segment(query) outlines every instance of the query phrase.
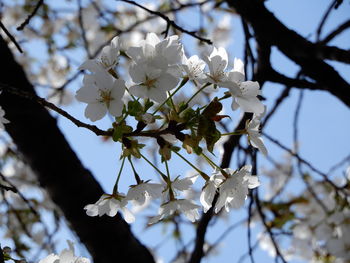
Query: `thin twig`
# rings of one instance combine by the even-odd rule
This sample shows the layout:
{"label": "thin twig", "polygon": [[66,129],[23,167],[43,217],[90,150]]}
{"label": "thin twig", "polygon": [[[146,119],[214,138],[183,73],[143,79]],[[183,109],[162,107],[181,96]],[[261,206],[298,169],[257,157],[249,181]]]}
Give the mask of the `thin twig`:
{"label": "thin twig", "polygon": [[252,210],[252,206],[254,202],[254,200],[252,196],[251,195],[248,209],[248,220],[247,225],[248,223],[247,230],[248,248],[248,252],[251,262],[251,263],[255,263],[254,257],[253,254],[253,247],[251,241],[251,228]]}
{"label": "thin twig", "polygon": [[323,16],[319,25],[316,31],[316,41],[319,42],[320,40],[320,36],[322,32],[323,27],[332,10],[333,10],[333,8],[337,2],[337,0],[334,0],[327,9]]}
{"label": "thin twig", "polygon": [[[212,41],[208,39],[198,36],[195,31],[189,31],[176,24],[175,22],[161,12],[151,10],[142,5],[139,4],[134,1],[126,0],[119,0],[123,2],[124,2],[137,6],[142,9],[146,11],[151,14],[152,14],[161,18],[167,22],[167,28],[169,24],[170,25],[176,29],[177,29],[182,32],[192,36],[193,37],[199,40],[211,45],[212,43]],[[166,33],[166,32],[167,31],[163,32]]]}
{"label": "thin twig", "polygon": [[14,95],[16,95],[21,97],[38,103],[58,113],[68,119],[72,122],[78,127],[82,127],[88,129],[96,134],[96,135],[101,136],[111,136],[112,132],[99,129],[97,126],[84,123],[80,121],[74,117],[64,110],[51,103],[40,97],[34,94],[24,91],[18,89],[2,83],[0,83],[0,90],[4,90]]}
{"label": "thin twig", "polygon": [[269,140],[287,152],[291,155],[295,157],[299,161],[307,166],[314,172],[318,174],[323,177],[326,182],[331,185],[334,189],[339,190],[344,190],[340,187],[339,187],[330,180],[326,174],[316,168],[311,164],[307,161],[301,157],[293,151],[281,143],[277,140],[273,138],[269,135],[264,132],[262,134]]}
{"label": "thin twig", "polygon": [[19,31],[23,30],[25,26],[29,24],[30,21],[36,14],[41,5],[43,4],[44,0],[39,0],[36,5],[33,11],[32,11],[21,25],[17,27],[18,32]]}
{"label": "thin twig", "polygon": [[258,191],[253,191],[255,192],[255,196],[254,194],[257,210],[258,212],[265,228],[270,237],[272,243],[275,249],[276,255],[276,262],[278,257],[283,261],[281,262],[287,263],[280,251],[278,244],[277,244],[272,231],[268,224],[267,224],[265,215],[263,211],[261,206],[260,201],[258,194]]}
{"label": "thin twig", "polygon": [[350,20],[347,20],[336,29],[334,30],[325,37],[320,43],[325,44],[329,42],[334,38],[344,31],[345,30],[349,28],[350,28]]}
{"label": "thin twig", "polygon": [[81,29],[82,39],[83,39],[84,47],[86,51],[89,58],[90,60],[92,57],[89,47],[89,43],[86,37],[86,32],[84,26],[83,18],[82,11],[83,13],[82,7],[81,0],[77,0],[78,6],[78,22]]}

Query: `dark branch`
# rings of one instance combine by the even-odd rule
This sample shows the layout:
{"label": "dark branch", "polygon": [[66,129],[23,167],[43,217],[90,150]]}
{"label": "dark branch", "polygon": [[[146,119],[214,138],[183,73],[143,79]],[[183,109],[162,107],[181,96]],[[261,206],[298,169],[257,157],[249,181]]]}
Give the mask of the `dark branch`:
{"label": "dark branch", "polygon": [[18,32],[19,31],[23,30],[25,26],[29,24],[30,21],[36,14],[41,5],[43,4],[44,0],[39,0],[36,5],[34,9],[20,26],[17,27]]}
{"label": "dark branch", "polygon": [[142,5],[139,4],[134,1],[124,0],[119,0],[136,6],[144,10],[153,15],[157,16],[161,18],[167,22],[167,29],[170,25],[181,32],[185,33],[201,41],[211,45],[212,43],[212,41],[208,39],[198,36],[195,31],[189,31],[176,24],[175,22],[161,12],[151,10]]}
{"label": "dark branch", "polygon": [[75,118],[67,112],[66,111],[47,101],[45,99],[38,96],[32,93],[21,90],[7,85],[0,82],[0,90],[4,90],[14,95],[20,96],[21,97],[38,103],[58,113],[72,122],[78,127],[82,127],[90,130],[99,136],[111,136],[112,134],[111,132],[102,130],[97,127],[97,126],[84,123]]}
{"label": "dark branch", "polygon": [[21,54],[22,52],[23,54],[23,51],[20,46],[19,44],[14,37],[7,29],[0,20],[0,26],[1,28],[9,38],[14,44]]}

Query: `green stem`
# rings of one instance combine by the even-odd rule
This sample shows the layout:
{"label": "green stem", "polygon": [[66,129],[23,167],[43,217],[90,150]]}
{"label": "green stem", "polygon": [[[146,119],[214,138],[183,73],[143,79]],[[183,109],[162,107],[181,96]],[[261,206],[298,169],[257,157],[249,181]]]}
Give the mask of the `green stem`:
{"label": "green stem", "polygon": [[212,161],[210,158],[203,153],[200,155],[203,156],[206,161],[213,167],[213,166],[220,170],[222,174],[225,178],[227,178],[230,176],[223,170],[225,169],[223,169]]}
{"label": "green stem", "polygon": [[151,162],[143,155],[140,152],[141,157],[156,170],[161,176],[163,180],[167,183],[168,183],[168,179],[167,176],[163,173]]}
{"label": "green stem", "polygon": [[179,87],[166,99],[163,103],[159,105],[157,109],[151,114],[154,115],[163,107],[163,106],[170,98],[171,100],[173,96],[187,83],[188,79],[189,78],[184,78]]}
{"label": "green stem", "polygon": [[140,184],[142,182],[137,172],[136,171],[136,170],[131,160],[131,158],[132,157],[128,156],[128,160],[131,166],[134,173],[135,181],[136,179],[137,184]]}
{"label": "green stem", "polygon": [[229,133],[225,133],[221,134],[222,136],[235,135],[239,135],[246,134],[246,130],[245,129],[243,130],[237,130],[234,132]]}
{"label": "green stem", "polygon": [[127,87],[125,87],[126,90],[134,101],[138,101],[138,99],[137,99],[132,95]]}
{"label": "green stem", "polygon": [[176,112],[175,104],[174,103],[171,95],[169,91],[168,93],[169,99],[172,107],[175,112]]}
{"label": "green stem", "polygon": [[[217,101],[221,101],[227,98],[232,97],[232,95],[231,94],[227,95],[225,94],[224,96],[218,99],[217,100]],[[206,105],[204,106],[203,106],[199,109],[202,110],[208,106]]]}
{"label": "green stem", "polygon": [[168,164],[168,163],[165,159],[165,164],[167,175],[170,182],[170,174]]}
{"label": "green stem", "polygon": [[206,83],[203,87],[198,90],[197,91],[196,93],[192,95],[192,97],[185,103],[188,104],[189,104],[189,102],[203,90],[210,85],[212,84],[210,83]]}
{"label": "green stem", "polygon": [[183,160],[199,173],[199,174],[204,180],[208,181],[210,178],[207,174],[203,172],[198,168],[196,167],[184,157],[179,153],[175,151],[172,151],[176,154]]}
{"label": "green stem", "polygon": [[121,175],[124,165],[125,159],[127,157],[124,157],[122,163],[122,164],[117,177],[116,182],[113,188],[113,194],[117,194],[118,192],[118,185]]}
{"label": "green stem", "polygon": [[169,197],[170,201],[175,200],[175,196],[173,190],[171,186],[171,182],[169,169],[167,161],[165,161],[166,170],[168,178],[168,183],[167,181],[169,192]]}

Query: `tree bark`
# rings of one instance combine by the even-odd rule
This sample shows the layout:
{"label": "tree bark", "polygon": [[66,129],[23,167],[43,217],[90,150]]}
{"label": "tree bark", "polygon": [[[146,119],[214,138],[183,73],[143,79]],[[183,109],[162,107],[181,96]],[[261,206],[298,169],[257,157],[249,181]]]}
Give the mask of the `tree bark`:
{"label": "tree bark", "polygon": [[[47,110],[37,103],[8,93],[5,88],[0,97],[0,104],[6,112],[6,118],[11,122],[6,125],[6,130],[27,162],[35,172],[42,187],[46,188],[52,199],[63,212],[71,228],[76,232],[82,243],[84,243],[91,254],[95,263],[120,262],[154,262],[152,255],[133,235],[128,224],[118,215],[113,218],[105,216],[100,218],[87,216],[83,208],[87,204],[96,202],[104,192],[89,170],[84,168],[58,128],[55,119],[49,114]],[[21,66],[17,64],[5,41],[0,37],[1,70],[0,83],[2,87],[10,86],[28,92],[35,93],[34,88],[29,82]]]}

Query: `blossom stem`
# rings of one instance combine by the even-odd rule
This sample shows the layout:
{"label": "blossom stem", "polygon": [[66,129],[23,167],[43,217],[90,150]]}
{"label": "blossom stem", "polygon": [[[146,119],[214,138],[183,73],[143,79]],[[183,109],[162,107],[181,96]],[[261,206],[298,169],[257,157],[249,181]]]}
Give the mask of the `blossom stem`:
{"label": "blossom stem", "polygon": [[[225,94],[224,96],[218,99],[217,100],[217,101],[221,101],[227,98],[229,98],[233,96],[230,94]],[[199,109],[202,110],[208,106],[206,105],[204,106],[203,106]]]}
{"label": "blossom stem", "polygon": [[125,159],[127,157],[124,157],[122,161],[121,167],[118,174],[115,185],[114,184],[113,190],[113,194],[117,194],[118,192],[118,185],[121,175],[124,165]]}
{"label": "blossom stem", "polygon": [[200,155],[203,156],[206,161],[213,167],[213,166],[220,170],[222,174],[225,178],[228,178],[229,176],[221,167],[216,164],[207,156],[203,153]]}
{"label": "blossom stem", "polygon": [[141,157],[149,164],[159,173],[163,180],[164,180],[167,184],[168,180],[167,176],[163,173],[151,162],[142,154],[140,152]]}
{"label": "blossom stem", "polygon": [[171,97],[171,95],[169,91],[168,93],[169,99],[172,107],[175,112],[176,112],[176,108],[173,100]]}
{"label": "blossom stem", "polygon": [[170,174],[169,170],[168,163],[165,159],[165,164],[167,176],[169,179],[170,181]]}
{"label": "blossom stem", "polygon": [[169,191],[169,195],[170,201],[171,201],[175,200],[175,196],[171,186],[171,181],[169,169],[168,164],[168,163],[165,159],[165,165],[168,178],[168,183],[167,181]]}
{"label": "blossom stem", "polygon": [[198,168],[196,167],[184,157],[179,153],[175,151],[172,151],[176,154],[183,160],[199,173],[199,174],[204,180],[208,181],[210,178],[207,174],[203,172]]}
{"label": "blossom stem", "polygon": [[137,173],[132,161],[130,156],[128,156],[128,160],[132,168],[136,182],[138,183],[136,184],[140,184],[141,182],[141,180],[138,174],[139,173]]}
{"label": "blossom stem", "polygon": [[157,109],[151,114],[154,115],[162,108],[164,104],[166,104],[168,100],[172,99],[173,96],[187,83],[188,79],[189,78],[184,78],[180,85],[179,86],[165,101],[159,105]]}
{"label": "blossom stem", "polygon": [[137,99],[132,95],[127,87],[125,87],[126,90],[134,101],[137,101]]}
{"label": "blossom stem", "polygon": [[212,84],[210,83],[206,83],[203,87],[198,90],[197,91],[196,93],[192,95],[192,97],[185,103],[188,104],[189,104],[191,100],[193,100],[195,96],[196,96],[207,87]]}
{"label": "blossom stem", "polygon": [[117,73],[111,68],[108,70],[108,74],[109,72],[115,79],[119,79],[119,77]]}
{"label": "blossom stem", "polygon": [[224,133],[220,134],[223,136],[234,135],[239,135],[246,134],[247,133],[245,129],[241,130],[238,130],[234,132],[228,133]]}

